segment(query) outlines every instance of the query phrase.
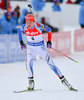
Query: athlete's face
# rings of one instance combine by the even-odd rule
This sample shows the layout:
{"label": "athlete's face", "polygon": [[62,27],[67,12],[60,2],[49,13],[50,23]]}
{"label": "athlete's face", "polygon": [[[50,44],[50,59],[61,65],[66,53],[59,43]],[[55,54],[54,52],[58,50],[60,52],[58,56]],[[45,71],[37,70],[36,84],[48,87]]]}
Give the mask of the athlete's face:
{"label": "athlete's face", "polygon": [[28,28],[32,28],[34,26],[34,22],[26,22],[26,24]]}

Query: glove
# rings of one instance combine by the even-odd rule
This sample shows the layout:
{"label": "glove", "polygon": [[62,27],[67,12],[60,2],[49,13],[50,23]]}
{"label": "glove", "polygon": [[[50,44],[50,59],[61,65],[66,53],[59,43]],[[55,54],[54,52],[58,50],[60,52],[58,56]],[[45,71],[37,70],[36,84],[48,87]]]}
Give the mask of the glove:
{"label": "glove", "polygon": [[22,50],[26,48],[26,46],[22,40],[20,42],[21,48]]}
{"label": "glove", "polygon": [[48,41],[47,44],[47,48],[51,48],[52,46],[52,45],[51,41]]}

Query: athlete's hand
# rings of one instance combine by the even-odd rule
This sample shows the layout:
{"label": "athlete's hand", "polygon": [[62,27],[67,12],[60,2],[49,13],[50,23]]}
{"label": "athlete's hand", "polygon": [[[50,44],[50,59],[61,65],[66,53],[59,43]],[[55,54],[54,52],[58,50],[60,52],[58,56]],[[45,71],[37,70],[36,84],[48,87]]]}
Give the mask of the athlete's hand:
{"label": "athlete's hand", "polygon": [[22,40],[20,42],[21,48],[22,50],[26,48],[26,46]]}
{"label": "athlete's hand", "polygon": [[52,46],[52,45],[51,41],[48,41],[47,44],[47,48],[51,48]]}

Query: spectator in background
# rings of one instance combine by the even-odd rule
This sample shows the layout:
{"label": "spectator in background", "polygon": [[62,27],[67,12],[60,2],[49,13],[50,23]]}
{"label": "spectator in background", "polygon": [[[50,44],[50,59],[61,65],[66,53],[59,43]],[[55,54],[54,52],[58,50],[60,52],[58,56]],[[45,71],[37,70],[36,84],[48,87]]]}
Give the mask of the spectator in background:
{"label": "spectator in background", "polygon": [[48,2],[53,2],[53,0],[45,0]]}
{"label": "spectator in background", "polygon": [[79,3],[83,0],[77,0],[73,3],[76,4],[81,4]]}
{"label": "spectator in background", "polygon": [[31,3],[33,7],[33,11],[42,11],[44,6],[45,6],[45,1],[47,0],[31,0]]}
{"label": "spectator in background", "polygon": [[[0,34],[1,32],[1,23],[3,20],[7,20],[6,19],[5,13],[1,16],[0,17]],[[11,8],[8,8],[7,11],[10,12],[11,12]]]}
{"label": "spectator in background", "polygon": [[11,19],[11,13],[10,12],[6,12],[5,14],[5,18],[1,23],[1,34],[12,34],[12,31],[14,27],[13,25],[13,21]]}
{"label": "spectator in background", "polygon": [[82,0],[80,3],[81,6],[79,12],[79,23],[82,29],[83,27],[84,29],[84,0]]}
{"label": "spectator in background", "polygon": [[5,14],[5,13],[1,16],[0,17],[0,25],[1,27],[1,22],[6,19]]}
{"label": "spectator in background", "polygon": [[63,0],[59,0],[61,4],[62,2],[63,4]]}
{"label": "spectator in background", "polygon": [[16,11],[12,11],[11,14],[11,19],[13,23],[13,33],[17,33],[17,29],[16,26],[20,25],[16,22],[18,22],[17,19],[18,21],[17,16],[17,15]]}
{"label": "spectator in background", "polygon": [[[54,27],[48,23],[45,22],[45,17],[42,17],[41,22],[41,23],[46,25],[50,27],[53,33],[54,32],[58,32],[59,30],[59,28],[55,27]],[[44,33],[46,33],[46,31],[41,32]]]}
{"label": "spectator in background", "polygon": [[17,15],[16,11],[12,11],[11,13],[11,17],[14,21],[16,25],[18,25],[17,20]]}
{"label": "spectator in background", "polygon": [[53,0],[54,3],[52,7],[53,9],[53,11],[61,11],[60,4],[59,0]]}
{"label": "spectator in background", "polygon": [[20,17],[20,25],[25,24],[25,17],[28,13],[28,10],[24,8],[22,11],[22,15]]}
{"label": "spectator in background", "polygon": [[1,17],[0,15],[0,35],[1,33],[1,24],[2,20],[6,19],[5,18],[5,14],[4,13]]}
{"label": "spectator in background", "polygon": [[[15,10],[17,14],[17,21],[18,21],[18,20],[20,16],[20,7],[17,5],[15,9]],[[18,23],[18,22],[17,22],[17,23]]]}

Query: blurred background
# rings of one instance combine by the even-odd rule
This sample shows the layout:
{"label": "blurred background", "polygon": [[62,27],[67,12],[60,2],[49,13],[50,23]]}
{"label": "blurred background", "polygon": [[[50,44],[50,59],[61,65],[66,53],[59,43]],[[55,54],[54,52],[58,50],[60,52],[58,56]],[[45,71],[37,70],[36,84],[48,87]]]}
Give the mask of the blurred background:
{"label": "blurred background", "polygon": [[[82,0],[0,0],[0,48],[0,62],[8,62],[17,61],[17,59],[22,60],[20,61],[24,60],[24,59],[23,55],[25,54],[22,55],[22,50],[20,53],[20,47],[18,42],[18,35],[17,31],[20,26],[25,23],[25,16],[29,13],[28,4],[32,4],[32,10],[35,16],[35,18],[36,22],[44,24],[49,26],[52,30],[53,36],[54,37],[56,36],[56,38],[55,39],[53,38],[52,40],[53,44],[54,47],[61,51],[66,51],[65,54],[68,54],[77,51],[83,51],[84,49],[84,33],[83,35],[84,28],[83,30],[84,24],[84,1]],[[45,34],[43,34],[46,41],[47,41],[46,38],[46,32],[42,32],[45,33]],[[67,49],[63,48],[65,47],[69,47],[69,53]],[[13,56],[17,55],[19,56],[15,58],[11,58]],[[59,40],[57,41],[53,41],[57,38]],[[26,41],[25,36],[22,37],[24,37],[24,41]],[[68,38],[67,38],[67,42],[65,37],[70,37]],[[51,51],[50,50],[52,56],[52,49]],[[58,38],[57,35],[58,35],[59,35]],[[18,50],[15,49],[18,48]],[[62,36],[61,38],[59,37]],[[70,38],[70,41],[68,41],[69,40]],[[19,51],[19,55],[18,53]],[[66,46],[67,45],[69,46]]]}
{"label": "blurred background", "polygon": [[[15,11],[19,11],[17,12],[20,14],[16,16],[18,16],[18,24],[22,24],[21,19],[20,21],[20,17],[21,17],[23,13],[22,14],[23,9],[25,12],[27,9],[29,13],[28,5],[27,7],[28,3],[31,3],[33,7],[33,11],[35,15],[36,19],[36,23],[37,22],[45,23],[50,25],[54,28],[56,28],[58,29],[54,31],[64,31],[65,27],[75,27],[80,28],[79,20],[79,16],[80,2],[83,0],[0,0],[0,4],[1,2],[0,6],[1,10],[0,8],[0,17],[5,13],[7,9],[10,9],[11,12],[16,10],[14,9],[19,9]],[[25,10],[24,9],[25,7]],[[25,16],[25,13],[24,14]]]}

